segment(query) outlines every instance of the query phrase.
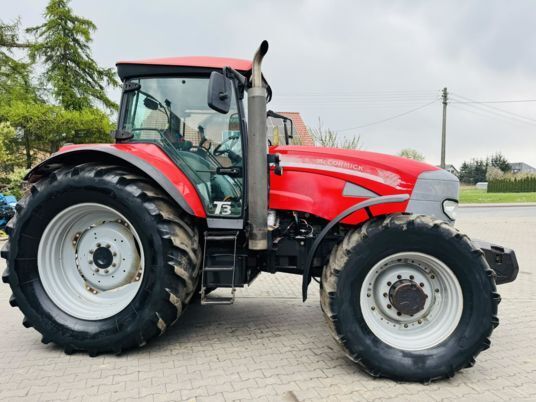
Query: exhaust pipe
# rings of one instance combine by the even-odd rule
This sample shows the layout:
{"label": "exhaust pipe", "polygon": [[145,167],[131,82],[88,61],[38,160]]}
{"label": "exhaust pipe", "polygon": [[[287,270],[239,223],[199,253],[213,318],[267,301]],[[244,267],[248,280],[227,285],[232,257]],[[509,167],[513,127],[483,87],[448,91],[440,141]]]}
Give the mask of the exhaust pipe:
{"label": "exhaust pipe", "polygon": [[268,175],[266,121],[266,105],[267,91],[263,84],[261,65],[263,58],[268,50],[268,41],[263,41],[254,56],[253,61],[251,79],[251,86],[248,92],[248,137],[247,141],[248,195],[249,243],[249,249],[254,250],[264,250],[268,249],[267,232],[268,198]]}

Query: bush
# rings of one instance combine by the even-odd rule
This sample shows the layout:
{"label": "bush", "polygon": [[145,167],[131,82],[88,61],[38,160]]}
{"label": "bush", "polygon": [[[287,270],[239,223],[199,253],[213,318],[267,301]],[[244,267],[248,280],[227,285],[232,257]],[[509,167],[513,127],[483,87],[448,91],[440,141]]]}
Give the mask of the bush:
{"label": "bush", "polygon": [[20,168],[16,168],[12,173],[0,176],[0,193],[7,195],[14,195],[17,199],[21,198],[24,192],[23,187],[23,179],[28,169]]}
{"label": "bush", "polygon": [[489,166],[486,173],[486,179],[488,182],[501,179],[504,177],[504,172],[498,168],[493,166]]}
{"label": "bush", "polygon": [[504,178],[493,180],[488,183],[488,193],[501,193],[512,192],[516,193],[525,192],[536,192],[536,175],[529,175],[519,176],[508,176]]}

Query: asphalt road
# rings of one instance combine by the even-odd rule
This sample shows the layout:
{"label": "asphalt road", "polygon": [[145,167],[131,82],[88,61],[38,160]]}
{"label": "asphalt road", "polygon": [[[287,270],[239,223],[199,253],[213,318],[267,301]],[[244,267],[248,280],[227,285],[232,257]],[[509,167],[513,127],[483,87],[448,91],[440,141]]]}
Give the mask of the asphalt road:
{"label": "asphalt road", "polygon": [[470,220],[479,217],[502,218],[511,218],[536,217],[536,206],[505,206],[483,207],[480,206],[476,207],[470,205],[458,208],[458,224],[463,224],[465,220]]}
{"label": "asphalt road", "polygon": [[499,207],[495,208],[460,208],[457,226],[471,237],[484,239],[515,249],[521,268],[517,281],[499,287],[503,299],[499,307],[501,323],[492,336],[492,347],[478,357],[476,366],[458,373],[454,378],[429,385],[397,383],[387,380],[374,380],[362,372],[346,359],[328,333],[319,307],[318,292],[313,283],[306,304],[301,302],[300,277],[283,274],[262,274],[251,287],[239,291],[236,303],[232,306],[190,306],[180,321],[163,336],[143,348],[120,356],[103,356],[91,358],[81,354],[66,356],[57,346],[41,344],[38,332],[21,326],[22,314],[8,305],[10,293],[8,285],[0,284],[0,400],[148,400],[254,400],[319,401],[332,400],[455,401],[536,400],[536,295],[536,207]]}

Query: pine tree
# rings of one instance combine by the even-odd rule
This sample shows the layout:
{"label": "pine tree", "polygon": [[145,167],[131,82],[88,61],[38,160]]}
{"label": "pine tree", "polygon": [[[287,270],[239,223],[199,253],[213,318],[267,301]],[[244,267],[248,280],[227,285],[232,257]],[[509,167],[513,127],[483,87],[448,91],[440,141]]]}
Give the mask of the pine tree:
{"label": "pine tree", "polygon": [[80,110],[93,106],[99,102],[108,109],[114,110],[118,107],[106,94],[105,90],[107,86],[118,86],[113,69],[99,67],[92,57],[90,45],[96,26],[92,21],[75,15],[69,5],[70,0],[50,0],[44,14],[45,22],[41,25],[29,28],[27,32],[34,34],[36,41],[30,48],[30,58],[34,61],[40,61],[44,66],[43,82],[51,84],[53,97],[60,105],[69,110]]}
{"label": "pine tree", "polygon": [[31,84],[31,68],[29,63],[15,57],[14,52],[15,49],[27,49],[31,44],[21,41],[19,37],[20,21],[16,20],[15,22],[9,23],[0,22],[0,96],[3,102],[8,101],[12,98],[21,98],[29,95],[33,98],[36,94]]}
{"label": "pine tree", "polygon": [[503,172],[507,172],[511,170],[511,167],[506,157],[499,152],[496,153],[490,157],[490,162],[491,166],[492,166],[499,169]]}

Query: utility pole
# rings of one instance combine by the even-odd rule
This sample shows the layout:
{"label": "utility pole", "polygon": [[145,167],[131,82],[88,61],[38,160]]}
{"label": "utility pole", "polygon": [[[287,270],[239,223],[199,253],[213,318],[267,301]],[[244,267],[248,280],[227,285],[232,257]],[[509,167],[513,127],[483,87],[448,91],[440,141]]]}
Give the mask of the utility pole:
{"label": "utility pole", "polygon": [[446,87],[444,87],[442,93],[443,114],[442,125],[442,129],[441,152],[441,163],[440,165],[442,169],[446,169],[446,163],[445,159],[446,151],[446,119],[448,99],[448,92]]}

